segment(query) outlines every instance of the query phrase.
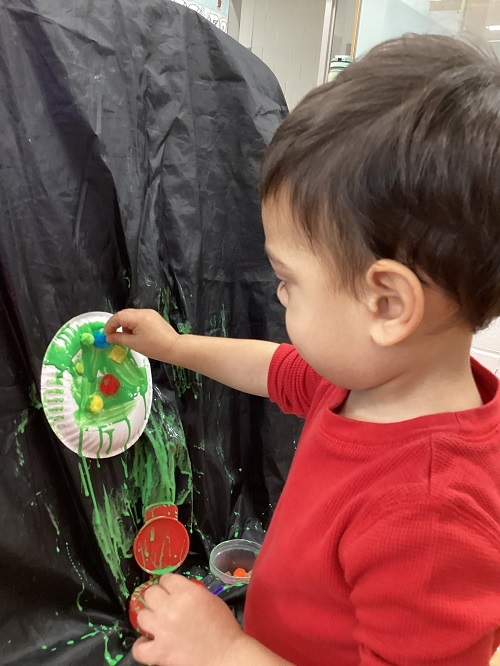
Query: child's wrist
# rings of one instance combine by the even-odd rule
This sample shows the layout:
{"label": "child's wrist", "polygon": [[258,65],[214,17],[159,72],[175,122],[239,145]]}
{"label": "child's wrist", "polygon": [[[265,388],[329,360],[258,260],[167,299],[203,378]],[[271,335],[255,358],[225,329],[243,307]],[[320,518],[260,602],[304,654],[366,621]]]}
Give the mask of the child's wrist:
{"label": "child's wrist", "polygon": [[166,361],[170,364],[185,367],[189,357],[189,347],[190,341],[186,339],[194,337],[189,334],[177,333],[166,354]]}
{"label": "child's wrist", "polygon": [[224,655],[221,661],[218,662],[218,666],[233,666],[237,664],[240,666],[253,666],[256,664],[263,666],[293,666],[291,664],[266,648],[255,640],[242,632],[233,642]]}

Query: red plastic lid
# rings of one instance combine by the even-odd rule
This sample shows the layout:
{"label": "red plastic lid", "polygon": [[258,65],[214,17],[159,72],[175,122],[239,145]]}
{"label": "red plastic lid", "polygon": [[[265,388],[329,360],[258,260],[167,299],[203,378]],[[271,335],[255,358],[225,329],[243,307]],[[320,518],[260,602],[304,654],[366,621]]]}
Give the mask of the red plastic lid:
{"label": "red plastic lid", "polygon": [[148,573],[159,575],[176,570],[185,560],[189,551],[189,536],[185,527],[177,519],[166,517],[157,517],[145,524],[138,533],[134,542],[134,556],[139,567]]}
{"label": "red plastic lid", "polygon": [[204,584],[201,580],[194,579],[190,579],[192,583],[193,583],[206,589],[205,585]]}
{"label": "red plastic lid", "polygon": [[131,624],[136,631],[141,632],[138,622],[138,614],[147,607],[144,597],[145,592],[153,585],[157,584],[159,580],[151,580],[137,587],[132,594],[129,603],[129,619]]}
{"label": "red plastic lid", "polygon": [[178,518],[178,508],[175,504],[158,503],[148,506],[145,510],[144,519],[145,523],[146,523],[158,517],[168,517],[176,519]]}

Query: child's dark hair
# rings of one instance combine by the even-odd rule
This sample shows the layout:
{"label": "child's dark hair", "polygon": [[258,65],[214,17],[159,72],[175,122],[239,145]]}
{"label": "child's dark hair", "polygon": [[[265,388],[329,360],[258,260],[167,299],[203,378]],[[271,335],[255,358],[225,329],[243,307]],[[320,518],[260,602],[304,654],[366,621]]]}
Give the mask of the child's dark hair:
{"label": "child's dark hair", "polygon": [[467,323],[476,331],[500,314],[500,63],[491,55],[452,37],[411,35],[382,44],[351,65],[332,82],[312,91],[281,125],[270,146],[263,163],[262,201],[287,191],[295,221],[319,253],[332,255],[343,285],[356,290],[359,277],[374,258],[394,259],[413,269],[424,281],[426,276],[456,300]]}

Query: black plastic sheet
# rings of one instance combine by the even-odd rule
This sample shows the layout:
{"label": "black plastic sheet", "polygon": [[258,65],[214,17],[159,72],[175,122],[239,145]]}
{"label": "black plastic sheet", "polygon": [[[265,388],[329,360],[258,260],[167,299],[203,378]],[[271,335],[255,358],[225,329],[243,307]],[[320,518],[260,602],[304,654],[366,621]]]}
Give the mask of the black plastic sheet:
{"label": "black plastic sheet", "polygon": [[300,424],[279,414],[268,402],[237,393],[184,370],[153,363],[154,403],[150,422],[141,440],[125,454],[109,460],[85,461],[67,449],[54,437],[40,408],[39,380],[44,350],[59,327],[76,314],[91,311],[115,311],[127,306],[156,308],[182,332],[282,340],[285,336],[283,313],[272,297],[276,285],[264,255],[258,191],[260,155],[286,112],[284,99],[272,73],[252,54],[196,14],[173,3],[126,0],[20,0],[0,3],[0,123],[0,442],[2,453],[0,473],[0,663],[28,666],[46,664],[132,664],[129,649],[135,637],[126,617],[128,595],[145,577],[131,558],[132,541],[141,524],[144,504],[168,499],[180,504],[180,518],[191,531],[191,552],[184,569],[203,576],[212,545],[237,535],[261,539],[286,477]]}

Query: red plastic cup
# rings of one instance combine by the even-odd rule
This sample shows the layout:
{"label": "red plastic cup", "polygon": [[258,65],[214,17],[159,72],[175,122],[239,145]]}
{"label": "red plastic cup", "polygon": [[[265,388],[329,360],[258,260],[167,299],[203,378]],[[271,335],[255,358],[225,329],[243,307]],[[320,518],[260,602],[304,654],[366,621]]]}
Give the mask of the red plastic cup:
{"label": "red plastic cup", "polygon": [[154,518],[163,517],[178,519],[178,508],[175,504],[157,503],[148,506],[145,510],[144,518],[144,522],[147,523],[154,519]]}
{"label": "red plastic cup", "polygon": [[154,580],[151,580],[137,587],[132,594],[129,603],[129,619],[132,626],[137,632],[142,633],[138,623],[138,614],[147,607],[144,597],[145,592],[152,586],[158,583],[158,579]]}
{"label": "red plastic cup", "polygon": [[175,571],[185,560],[189,551],[189,536],[185,527],[178,520],[168,517],[159,517],[151,520],[144,525],[136,536],[133,549],[136,562],[146,573],[157,575],[161,575]]}

